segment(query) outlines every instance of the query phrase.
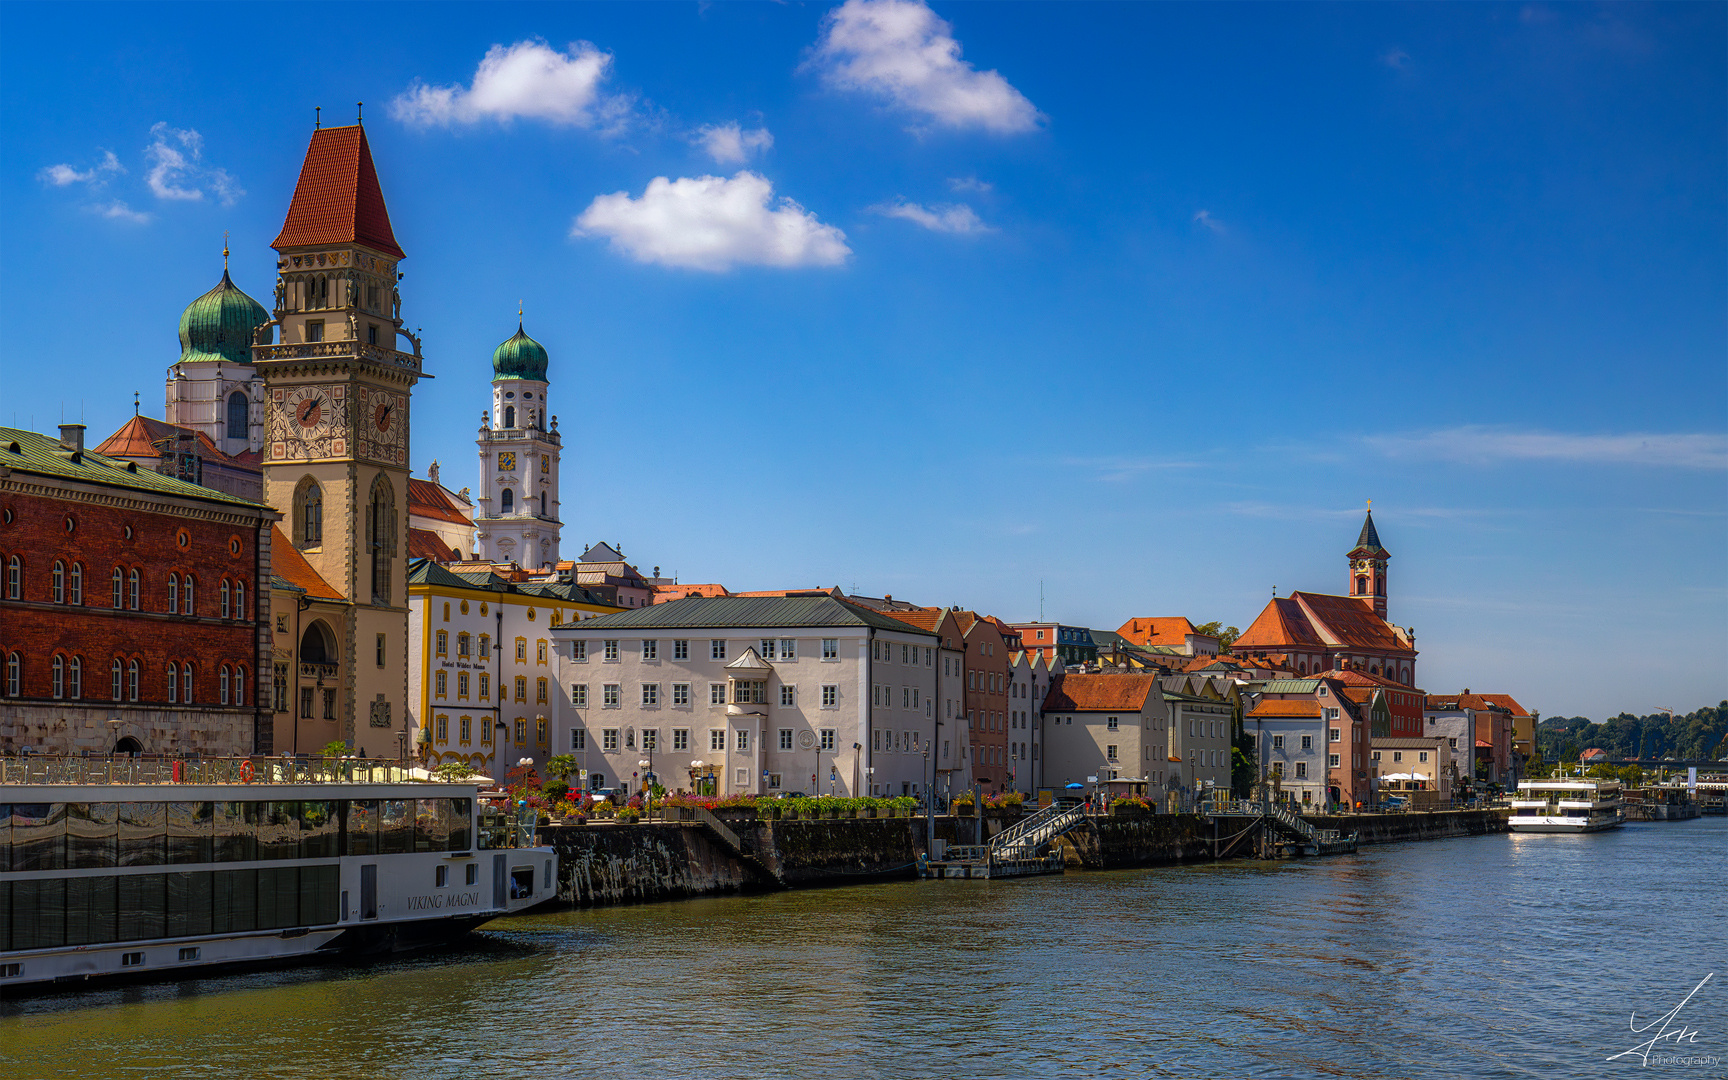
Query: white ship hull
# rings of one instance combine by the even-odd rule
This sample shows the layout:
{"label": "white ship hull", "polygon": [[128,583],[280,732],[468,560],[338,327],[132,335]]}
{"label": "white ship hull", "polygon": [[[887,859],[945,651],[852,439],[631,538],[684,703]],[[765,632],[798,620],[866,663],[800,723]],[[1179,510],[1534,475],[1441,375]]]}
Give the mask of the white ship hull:
{"label": "white ship hull", "polygon": [[1511,832],[1532,833],[1583,833],[1603,831],[1619,827],[1624,821],[1618,816],[1594,819],[1556,816],[1520,817],[1515,815],[1509,818],[1509,828]]}
{"label": "white ship hull", "polygon": [[168,979],[239,967],[283,964],[320,956],[372,955],[415,949],[448,941],[491,919],[527,910],[556,897],[556,855],[546,846],[506,846],[517,831],[479,816],[475,788],[439,784],[296,783],[228,785],[32,784],[0,787],[5,812],[0,892],[0,995],[103,980]]}

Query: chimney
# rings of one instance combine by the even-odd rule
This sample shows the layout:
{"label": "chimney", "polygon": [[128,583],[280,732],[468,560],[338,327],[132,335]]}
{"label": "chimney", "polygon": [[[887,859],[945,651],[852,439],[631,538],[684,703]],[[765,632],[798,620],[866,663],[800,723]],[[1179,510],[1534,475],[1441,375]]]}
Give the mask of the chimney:
{"label": "chimney", "polygon": [[79,423],[59,424],[60,436],[60,442],[63,448],[71,451],[78,452],[84,450],[84,436],[86,429],[86,425]]}

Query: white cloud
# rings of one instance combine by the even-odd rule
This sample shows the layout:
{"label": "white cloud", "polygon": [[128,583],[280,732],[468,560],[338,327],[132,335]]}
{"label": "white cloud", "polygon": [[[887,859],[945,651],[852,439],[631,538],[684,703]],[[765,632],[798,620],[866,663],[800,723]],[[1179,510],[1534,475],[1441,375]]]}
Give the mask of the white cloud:
{"label": "white cloud", "polygon": [[771,181],[746,169],[731,177],[652,178],[640,199],[623,192],[597,196],[575,221],[572,236],[608,236],[613,249],[640,262],[718,272],[740,265],[787,267],[840,265],[851,252],[840,229],[823,223],[790,198],[774,199]]}
{"label": "white cloud", "polygon": [[767,150],[773,145],[773,137],[765,127],[746,131],[735,121],[724,125],[704,125],[693,134],[692,141],[701,146],[719,164],[726,165],[743,164],[752,154]]}
{"label": "white cloud", "polygon": [[973,235],[995,231],[980,219],[970,206],[962,204],[934,204],[928,208],[917,203],[899,200],[871,207],[871,212],[910,221],[932,231],[960,235]]}
{"label": "white cloud", "polygon": [[615,129],[623,124],[629,107],[626,98],[603,93],[602,86],[610,74],[613,56],[584,41],[573,42],[565,54],[540,41],[523,41],[507,46],[494,44],[480,61],[470,87],[430,85],[417,81],[390,103],[390,116],[402,122],[420,126],[476,123],[489,118],[505,123],[520,116],[571,126]]}
{"label": "white cloud", "polygon": [[1223,234],[1226,230],[1222,223],[1213,218],[1209,210],[1201,209],[1193,214],[1192,221],[1215,233]]}
{"label": "white cloud", "polygon": [[231,205],[245,193],[224,169],[207,167],[202,164],[203,139],[196,130],[171,128],[166,122],[159,122],[149,129],[153,140],[145,149],[145,157],[150,166],[146,174],[146,182],[157,199],[197,201],[204,199],[205,184],[224,206]]}
{"label": "white cloud", "polygon": [[975,177],[949,178],[947,182],[951,190],[958,192],[974,192],[982,194],[990,193],[993,189],[993,184],[980,180]]}
{"label": "white cloud", "polygon": [[42,169],[38,175],[42,181],[58,187],[64,187],[76,183],[83,183],[95,187],[101,186],[110,174],[127,172],[112,151],[104,151],[104,159],[82,173],[67,164],[56,164]]}
{"label": "white cloud", "polygon": [[1401,49],[1391,48],[1381,55],[1380,60],[1384,65],[1397,70],[1401,70],[1407,68],[1411,61],[1410,55]]}
{"label": "white cloud", "polygon": [[1367,437],[1367,444],[1392,457],[1419,458],[1487,466],[1512,461],[1551,461],[1559,463],[1656,466],[1699,469],[1728,469],[1728,435],[1708,433],[1639,433],[1620,435],[1579,435],[1534,431],[1512,431],[1473,424],[1416,435]]}
{"label": "white cloud", "polygon": [[132,210],[125,201],[117,200],[90,208],[104,217],[128,222],[136,224],[143,224],[151,221],[151,214]]}
{"label": "white cloud", "polygon": [[996,71],[979,71],[960,57],[961,46],[951,35],[951,27],[920,0],[848,0],[825,17],[822,35],[808,62],[832,88],[865,92],[925,117],[939,126],[982,129],[999,134],[1014,134],[1034,130],[1043,118],[1031,102]]}

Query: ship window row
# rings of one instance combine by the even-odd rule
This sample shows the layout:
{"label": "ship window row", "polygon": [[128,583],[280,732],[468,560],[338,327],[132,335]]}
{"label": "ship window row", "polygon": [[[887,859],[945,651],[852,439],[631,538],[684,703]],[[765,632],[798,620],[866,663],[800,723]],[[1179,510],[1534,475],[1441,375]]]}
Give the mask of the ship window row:
{"label": "ship window row", "polygon": [[0,882],[0,950],[57,948],[325,925],[339,922],[339,865],[252,868],[229,870],[105,876]]}
{"label": "ship window row", "polygon": [[471,850],[473,839],[471,798],[420,799],[0,804],[0,871],[16,872],[325,858],[347,856]]}

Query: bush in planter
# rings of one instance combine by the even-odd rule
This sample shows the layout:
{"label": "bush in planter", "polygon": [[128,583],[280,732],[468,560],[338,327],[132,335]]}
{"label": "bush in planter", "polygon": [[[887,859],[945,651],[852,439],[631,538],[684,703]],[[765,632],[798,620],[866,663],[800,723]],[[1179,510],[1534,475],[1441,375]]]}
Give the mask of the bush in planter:
{"label": "bush in planter", "polygon": [[617,816],[618,823],[635,824],[641,821],[643,814],[640,806],[632,808],[628,806],[618,811]]}

